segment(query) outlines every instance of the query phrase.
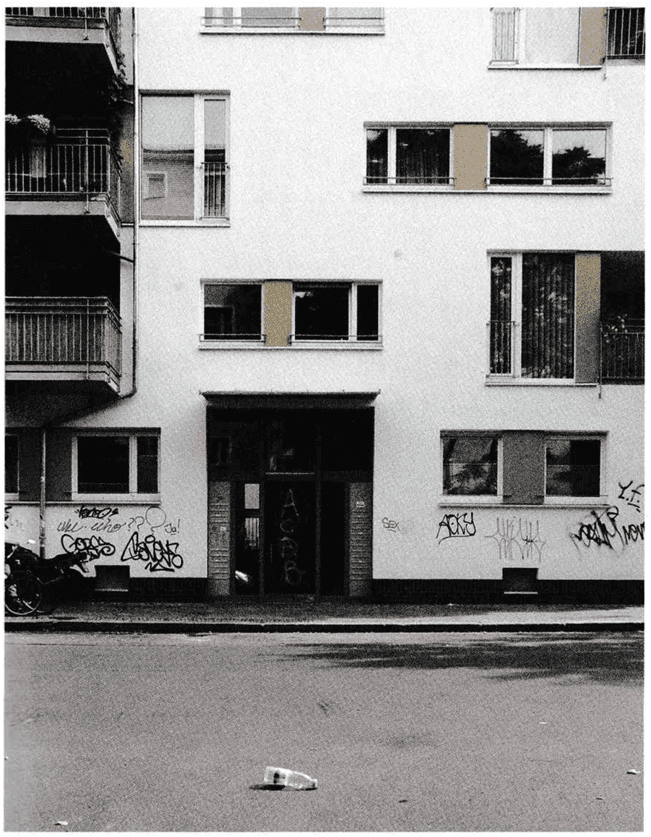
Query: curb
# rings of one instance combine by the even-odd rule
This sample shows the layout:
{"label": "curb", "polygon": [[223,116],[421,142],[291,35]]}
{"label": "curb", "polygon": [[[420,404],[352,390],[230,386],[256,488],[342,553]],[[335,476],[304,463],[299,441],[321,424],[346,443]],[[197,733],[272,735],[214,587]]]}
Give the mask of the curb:
{"label": "curb", "polygon": [[79,621],[63,619],[59,621],[41,621],[35,619],[22,622],[5,621],[5,632],[61,632],[200,633],[427,633],[567,632],[635,632],[644,630],[644,622],[558,622],[492,623],[488,624],[470,623],[409,623],[401,622],[355,623],[287,622],[175,622]]}

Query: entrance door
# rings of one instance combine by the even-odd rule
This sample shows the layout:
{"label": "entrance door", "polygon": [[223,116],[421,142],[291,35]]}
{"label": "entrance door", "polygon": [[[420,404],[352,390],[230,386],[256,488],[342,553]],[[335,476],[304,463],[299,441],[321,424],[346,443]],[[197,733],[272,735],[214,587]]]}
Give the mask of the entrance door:
{"label": "entrance door", "polygon": [[270,593],[314,593],[316,576],[315,484],[311,482],[275,482],[267,481],[265,492],[265,590]]}

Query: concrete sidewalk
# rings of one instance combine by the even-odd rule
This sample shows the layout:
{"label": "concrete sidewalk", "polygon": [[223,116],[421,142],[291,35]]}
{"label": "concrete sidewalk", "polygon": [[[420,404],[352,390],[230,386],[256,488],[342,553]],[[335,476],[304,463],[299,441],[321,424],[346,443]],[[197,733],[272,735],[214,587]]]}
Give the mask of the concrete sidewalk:
{"label": "concrete sidewalk", "polygon": [[232,600],[217,602],[119,602],[99,601],[67,602],[44,608],[44,612],[28,617],[5,616],[5,631],[86,631],[184,633],[230,632],[418,632],[641,631],[644,627],[644,606],[523,604],[477,605],[387,604],[334,600],[304,601],[267,602]]}

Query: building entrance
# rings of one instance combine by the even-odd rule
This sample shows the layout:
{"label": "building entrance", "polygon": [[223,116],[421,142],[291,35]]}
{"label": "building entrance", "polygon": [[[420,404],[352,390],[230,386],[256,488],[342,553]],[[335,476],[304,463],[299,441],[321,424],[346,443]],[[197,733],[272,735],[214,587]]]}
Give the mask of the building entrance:
{"label": "building entrance", "polygon": [[209,532],[209,579],[214,590],[220,595],[358,595],[370,584],[371,562],[371,489],[373,442],[373,409],[295,410],[208,410]]}

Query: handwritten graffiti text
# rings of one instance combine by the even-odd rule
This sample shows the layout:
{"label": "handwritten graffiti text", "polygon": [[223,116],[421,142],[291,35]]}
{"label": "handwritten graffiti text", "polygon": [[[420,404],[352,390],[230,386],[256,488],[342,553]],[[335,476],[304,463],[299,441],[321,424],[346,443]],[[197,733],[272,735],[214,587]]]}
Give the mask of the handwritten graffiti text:
{"label": "handwritten graffiti text", "polygon": [[451,513],[445,514],[439,522],[437,534],[437,539],[440,543],[450,538],[460,538],[473,537],[476,533],[476,528],[473,512],[464,512],[462,513]]}
{"label": "handwritten graffiti text", "polygon": [[147,535],[141,540],[137,532],[134,532],[124,548],[120,561],[125,562],[131,560],[145,562],[145,568],[152,572],[173,572],[183,566],[183,557],[178,553],[179,544],[157,539],[153,534]]}
{"label": "handwritten graffiti text", "polygon": [[540,536],[539,529],[539,522],[527,519],[498,517],[496,521],[496,531],[486,537],[495,540],[498,544],[500,560],[506,563],[524,561],[540,563],[545,545]]}
{"label": "handwritten graffiti text", "polygon": [[580,523],[576,532],[572,532],[570,536],[577,543],[589,548],[592,544],[614,550],[620,547],[625,547],[632,543],[644,540],[644,523],[623,524],[619,519],[621,510],[616,506],[612,506],[601,512],[592,510],[588,518]]}

